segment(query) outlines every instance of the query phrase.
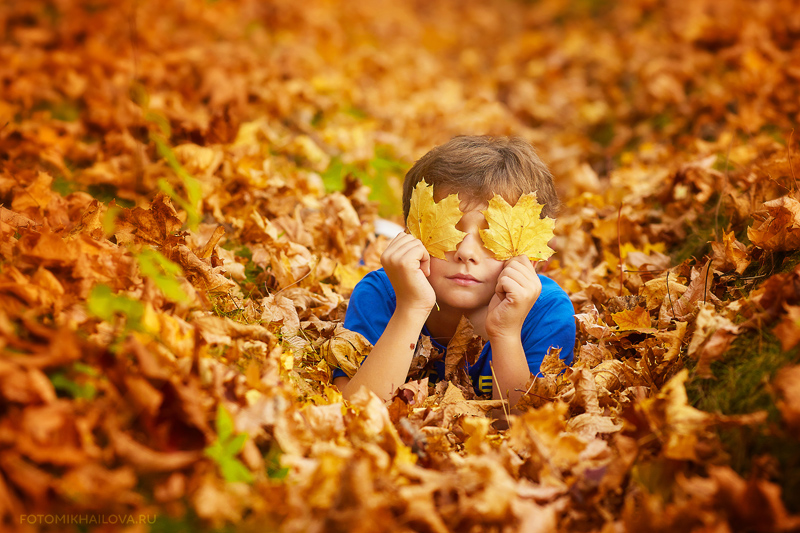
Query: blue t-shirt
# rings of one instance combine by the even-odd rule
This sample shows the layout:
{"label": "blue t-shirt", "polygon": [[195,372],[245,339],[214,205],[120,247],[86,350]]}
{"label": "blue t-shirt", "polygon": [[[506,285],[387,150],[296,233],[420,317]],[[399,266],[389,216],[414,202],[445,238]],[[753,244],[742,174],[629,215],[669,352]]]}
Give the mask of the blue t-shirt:
{"label": "blue t-shirt", "polygon": [[[521,338],[530,371],[534,374],[539,374],[541,364],[550,347],[561,348],[560,358],[568,365],[572,363],[576,333],[573,307],[567,293],[554,281],[540,274],[542,292],[523,323]],[[383,268],[366,275],[355,287],[349,302],[344,323],[345,328],[359,333],[374,345],[383,333],[396,307],[396,294]],[[479,394],[491,394],[493,381],[490,364],[492,357],[490,342],[486,342],[476,363],[468,368],[475,392]],[[430,382],[434,383],[445,375],[443,357],[428,375]],[[431,338],[433,346],[444,353],[447,348]],[[333,378],[347,375],[338,367],[333,373]],[[424,326],[421,334],[430,335]]]}

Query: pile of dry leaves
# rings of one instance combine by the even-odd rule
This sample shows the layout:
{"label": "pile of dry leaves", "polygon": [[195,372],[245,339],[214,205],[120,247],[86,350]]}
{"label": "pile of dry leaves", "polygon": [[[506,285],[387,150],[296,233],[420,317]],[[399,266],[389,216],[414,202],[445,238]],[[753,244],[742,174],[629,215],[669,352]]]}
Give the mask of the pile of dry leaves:
{"label": "pile of dry leaves", "polygon": [[[791,0],[748,1],[514,2],[337,2],[276,0],[176,1],[31,0],[0,5],[0,521],[4,530],[62,531],[234,526],[237,530],[336,531],[791,531],[800,529],[767,456],[745,475],[735,472],[717,435],[718,428],[764,427],[765,411],[733,416],[699,411],[687,401],[686,379],[709,378],[738,335],[766,327],[780,339],[788,363],[768,385],[781,417],[772,426],[800,443],[800,268],[785,267],[800,250],[800,200],[793,129],[800,118],[800,14]],[[386,405],[364,390],[347,403],[329,382],[333,366],[352,372],[369,345],[341,326],[350,291],[363,274],[377,267],[386,240],[373,232],[380,199],[390,211],[405,167],[431,147],[459,133],[517,134],[530,140],[554,169],[564,204],[551,245],[557,252],[541,270],[570,292],[579,326],[575,365],[566,369],[550,358],[521,401],[523,412],[501,431],[488,416],[500,403],[471,396],[458,364],[477,347],[467,332],[447,354],[452,384],[406,383]],[[711,245],[685,259],[676,256],[698,227],[706,228]],[[93,517],[89,526],[64,523],[63,517]]]}

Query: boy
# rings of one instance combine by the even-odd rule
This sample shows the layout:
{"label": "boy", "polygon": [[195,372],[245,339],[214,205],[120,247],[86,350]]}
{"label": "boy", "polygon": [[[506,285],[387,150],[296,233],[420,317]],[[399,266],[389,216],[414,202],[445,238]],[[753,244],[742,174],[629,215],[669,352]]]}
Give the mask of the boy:
{"label": "boy", "polygon": [[[488,227],[482,212],[495,192],[514,205],[521,194],[536,191],[538,201],[543,205],[542,216],[554,217],[559,204],[552,175],[528,143],[520,139],[483,136],[461,136],[433,149],[414,164],[405,177],[403,193],[404,217],[408,217],[412,190],[421,179],[433,185],[436,202],[452,193],[457,193],[463,215],[455,228],[467,233],[454,252],[447,252],[445,260],[431,257],[420,240],[407,233],[396,235],[380,258],[383,268],[368,274],[354,287],[343,326],[364,336],[375,346],[351,379],[340,370],[335,370],[333,382],[347,398],[362,386],[366,386],[384,400],[388,400],[396,388],[405,382],[420,333],[430,336],[435,347],[444,351],[463,314],[469,319],[475,331],[487,341],[477,362],[467,369],[477,393],[491,393],[494,399],[506,398],[512,407],[523,393],[531,373],[539,374],[541,362],[551,346],[561,349],[560,357],[568,364],[572,362],[575,333],[574,310],[566,293],[551,279],[536,276],[535,265],[524,255],[500,262],[484,246],[478,231]],[[444,365],[441,361],[437,378],[444,377]]]}

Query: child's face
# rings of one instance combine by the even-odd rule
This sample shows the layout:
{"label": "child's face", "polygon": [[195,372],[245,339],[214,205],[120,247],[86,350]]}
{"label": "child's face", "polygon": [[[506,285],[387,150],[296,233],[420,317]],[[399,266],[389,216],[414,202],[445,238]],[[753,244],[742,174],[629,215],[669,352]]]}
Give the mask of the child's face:
{"label": "child's face", "polygon": [[456,227],[467,234],[458,246],[455,252],[446,252],[446,261],[431,257],[429,280],[437,296],[437,302],[440,306],[468,310],[472,310],[487,306],[495,292],[498,278],[506,263],[498,260],[484,246],[478,230],[488,228],[485,216],[481,213],[488,205],[477,205],[473,203],[465,209],[462,203],[463,215]]}

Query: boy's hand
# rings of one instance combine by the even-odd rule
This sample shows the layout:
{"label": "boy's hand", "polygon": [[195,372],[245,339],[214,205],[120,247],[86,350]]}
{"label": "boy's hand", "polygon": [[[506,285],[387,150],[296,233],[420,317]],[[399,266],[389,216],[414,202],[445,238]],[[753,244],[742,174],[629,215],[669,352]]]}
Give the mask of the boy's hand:
{"label": "boy's hand", "polygon": [[494,295],[489,303],[485,327],[490,339],[501,337],[511,337],[519,339],[524,321],[528,314],[540,295],[542,289],[541,282],[535,270],[535,265],[525,256],[517,256],[508,261],[498,277]]}
{"label": "boy's hand", "polygon": [[429,313],[436,302],[436,294],[427,278],[430,274],[430,255],[420,240],[408,233],[401,233],[391,241],[381,256],[381,263],[395,291],[398,309]]}

